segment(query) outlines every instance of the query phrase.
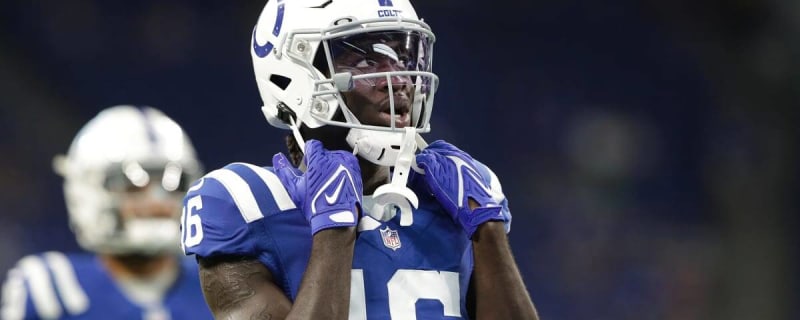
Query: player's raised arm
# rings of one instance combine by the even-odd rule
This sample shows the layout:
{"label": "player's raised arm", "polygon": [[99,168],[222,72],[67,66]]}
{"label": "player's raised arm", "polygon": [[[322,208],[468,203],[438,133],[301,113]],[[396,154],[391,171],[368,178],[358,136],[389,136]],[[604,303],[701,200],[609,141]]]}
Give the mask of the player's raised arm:
{"label": "player's raised arm", "polygon": [[310,140],[305,146],[307,172],[303,173],[296,169],[283,154],[277,154],[273,159],[273,165],[278,176],[299,204],[313,235],[311,253],[294,305],[286,319],[348,319],[350,296],[350,278],[356,234],[355,229],[360,213],[363,190],[360,168],[356,157],[348,151],[326,151],[318,140]]}
{"label": "player's raised arm", "polygon": [[290,315],[287,319],[348,319],[350,296],[350,278],[353,255],[353,249],[355,241],[355,227],[327,229],[320,231],[314,235],[310,260],[294,306]]}
{"label": "player's raised arm", "polygon": [[[471,286],[475,298],[474,302],[475,314],[476,319],[526,319],[530,320],[539,319],[515,261],[505,232],[503,223],[498,221],[488,221],[478,226],[473,236],[474,271]],[[477,203],[471,201],[472,210],[478,209]]]}
{"label": "player's raised arm", "polygon": [[[362,188],[360,170],[355,156],[351,152],[325,150],[317,140],[311,140],[306,145],[306,173],[292,166],[282,153],[274,157],[272,170],[241,164],[232,164],[209,174],[191,188],[184,202],[184,247],[186,253],[198,255],[202,287],[206,300],[215,317],[225,319],[347,319],[349,310],[350,279],[355,239],[355,227],[360,211]],[[291,265],[307,261],[307,267],[298,272]],[[296,258],[289,261],[282,259],[280,252]],[[296,291],[283,288],[297,287]],[[278,243],[290,245],[282,248]],[[297,251],[294,255],[285,250]]]}
{"label": "player's raised arm", "polygon": [[506,225],[510,223],[511,217],[499,184],[492,172],[463,151],[444,141],[436,141],[423,150],[416,158],[419,167],[424,170],[424,179],[431,192],[441,205],[462,228],[473,241],[474,269],[470,289],[472,295],[470,303],[476,319],[539,319],[514,259],[506,235]]}
{"label": "player's raised arm", "polygon": [[183,201],[182,232],[182,248],[187,255],[196,255],[199,266],[199,276],[205,300],[216,319],[283,319],[291,308],[290,300],[277,284],[275,277],[281,270],[277,264],[267,264],[258,259],[262,251],[269,244],[265,241],[269,236],[262,225],[270,218],[269,212],[279,212],[295,209],[294,203],[283,188],[259,188],[250,176],[264,175],[277,180],[273,174],[262,168],[240,164],[232,164],[211,172],[193,184]]}

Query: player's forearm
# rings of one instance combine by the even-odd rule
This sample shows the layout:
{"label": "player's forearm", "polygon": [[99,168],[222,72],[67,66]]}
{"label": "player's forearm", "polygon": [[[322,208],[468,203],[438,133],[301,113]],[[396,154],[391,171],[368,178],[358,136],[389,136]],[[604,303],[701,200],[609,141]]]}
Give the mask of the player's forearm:
{"label": "player's forearm", "polygon": [[304,275],[300,288],[293,307],[287,319],[347,319],[349,311],[351,273],[356,232],[354,227],[347,228],[333,228],[320,231],[314,235],[309,263]]}
{"label": "player's forearm", "polygon": [[538,318],[535,308],[527,291],[517,266],[514,260],[502,222],[487,222],[479,227],[473,237],[473,248],[475,264],[473,282],[476,295],[476,319],[522,319],[529,320]]}

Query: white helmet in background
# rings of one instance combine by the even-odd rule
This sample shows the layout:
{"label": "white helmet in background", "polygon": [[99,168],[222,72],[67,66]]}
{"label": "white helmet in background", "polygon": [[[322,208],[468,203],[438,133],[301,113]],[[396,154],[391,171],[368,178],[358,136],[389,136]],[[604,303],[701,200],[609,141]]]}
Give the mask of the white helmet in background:
{"label": "white helmet in background", "polygon": [[201,176],[202,169],[190,140],[179,125],[160,111],[154,108],[122,105],[105,109],[83,127],[74,139],[66,156],[57,156],[54,162],[55,171],[64,177],[64,192],[71,227],[80,245],[87,250],[100,253],[117,254],[154,254],[180,250],[180,235],[179,212],[170,218],[121,219],[119,206],[121,197],[130,187],[158,186],[154,189],[162,196],[168,196],[170,201],[176,201],[176,211],[180,210],[180,197],[190,183]]}
{"label": "white helmet in background", "polygon": [[[310,128],[330,125],[351,128],[347,137],[348,143],[361,157],[379,165],[396,166],[404,136],[428,132],[435,91],[438,85],[438,77],[431,71],[434,36],[429,26],[419,19],[409,0],[269,0],[263,10],[253,31],[250,48],[258,88],[263,101],[263,112],[270,124],[278,128],[291,129],[302,147],[304,141],[297,130],[303,124]],[[391,84],[396,77],[410,77],[413,88],[412,107],[407,111],[410,119],[408,128],[396,128],[393,122],[390,127],[363,124],[353,115],[340,93],[352,90],[356,83],[369,83],[383,77]],[[402,68],[388,72],[351,72],[335,71],[333,65],[338,51],[357,50],[367,53],[376,53],[402,60]],[[404,44],[402,56],[386,45],[372,44],[359,48],[356,44],[365,36],[390,39]],[[392,118],[399,116],[395,111],[393,93],[389,91]],[[339,121],[334,117],[340,109],[345,119]],[[412,154],[417,148],[407,148]]]}

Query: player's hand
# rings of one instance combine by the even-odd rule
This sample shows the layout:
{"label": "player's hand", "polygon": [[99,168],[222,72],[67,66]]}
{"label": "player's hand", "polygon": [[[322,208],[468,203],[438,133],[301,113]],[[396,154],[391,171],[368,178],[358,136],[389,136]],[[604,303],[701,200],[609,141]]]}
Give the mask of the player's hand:
{"label": "player's hand", "polygon": [[357,158],[350,152],[325,150],[320,142],[316,140],[309,140],[305,145],[305,158],[307,171],[304,173],[292,166],[290,161],[280,152],[273,157],[273,166],[277,175],[289,192],[294,200],[301,208],[310,225],[313,234],[325,229],[331,228],[356,226],[362,201],[363,188],[360,169]]}
{"label": "player's hand", "polygon": [[[467,234],[471,238],[477,227],[488,221],[502,221],[506,222],[507,218],[501,213],[502,207],[493,199],[490,188],[485,181],[489,181],[488,177],[483,177],[476,168],[476,161],[465,152],[446,142],[439,140],[432,143],[416,156],[417,165],[424,170],[424,180],[433,195],[454,220],[461,225]],[[471,207],[470,200],[474,201]]]}

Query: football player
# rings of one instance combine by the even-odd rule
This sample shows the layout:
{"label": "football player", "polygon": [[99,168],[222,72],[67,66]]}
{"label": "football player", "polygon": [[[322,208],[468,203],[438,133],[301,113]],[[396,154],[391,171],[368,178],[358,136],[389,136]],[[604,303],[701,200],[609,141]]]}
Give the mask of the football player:
{"label": "football player", "polygon": [[54,168],[64,179],[64,193],[71,227],[81,247],[92,253],[67,254],[53,251],[22,258],[9,273],[3,288],[0,318],[7,320],[22,319],[212,319],[202,295],[195,262],[182,256],[180,246],[180,202],[190,182],[200,177],[202,172],[191,142],[179,125],[160,111],[154,108],[122,105],[105,109],[85,125],[74,139],[66,155],[55,157]]}
{"label": "football player", "polygon": [[429,121],[438,79],[431,69],[434,35],[428,25],[420,20],[408,0],[269,0],[252,32],[251,51],[257,84],[264,104],[262,111],[271,125],[292,131],[287,140],[290,155],[276,154],[268,168],[237,162],[209,173],[192,186],[184,200],[184,251],[198,256],[202,286],[211,310],[218,319],[537,319],[537,315],[509,248],[507,237],[511,216],[498,179],[487,167],[443,140],[428,144],[419,135],[430,130]]}

